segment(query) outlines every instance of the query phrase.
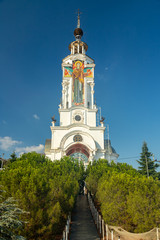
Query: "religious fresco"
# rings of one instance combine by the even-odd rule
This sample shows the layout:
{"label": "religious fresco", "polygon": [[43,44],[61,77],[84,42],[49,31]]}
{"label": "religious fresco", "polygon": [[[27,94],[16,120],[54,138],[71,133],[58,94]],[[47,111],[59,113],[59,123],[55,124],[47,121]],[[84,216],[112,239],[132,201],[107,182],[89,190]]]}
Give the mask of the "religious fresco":
{"label": "religious fresco", "polygon": [[72,68],[68,67],[65,67],[64,70],[64,77],[71,77],[72,76],[72,72],[73,72]]}
{"label": "religious fresco", "polygon": [[93,77],[93,69],[92,67],[88,67],[84,68],[84,62],[79,60],[75,60],[77,61],[73,61],[72,69],[71,67],[65,67],[64,72],[64,77],[72,77],[72,104],[75,105],[83,105],[84,103],[84,77]]}

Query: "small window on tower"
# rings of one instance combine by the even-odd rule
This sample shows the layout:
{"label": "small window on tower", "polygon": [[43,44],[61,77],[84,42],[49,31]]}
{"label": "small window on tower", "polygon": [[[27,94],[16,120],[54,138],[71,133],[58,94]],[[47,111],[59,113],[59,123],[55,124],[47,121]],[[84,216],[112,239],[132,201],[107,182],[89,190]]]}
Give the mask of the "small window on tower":
{"label": "small window on tower", "polygon": [[74,142],[81,142],[83,140],[81,135],[78,134],[74,136],[73,139]]}

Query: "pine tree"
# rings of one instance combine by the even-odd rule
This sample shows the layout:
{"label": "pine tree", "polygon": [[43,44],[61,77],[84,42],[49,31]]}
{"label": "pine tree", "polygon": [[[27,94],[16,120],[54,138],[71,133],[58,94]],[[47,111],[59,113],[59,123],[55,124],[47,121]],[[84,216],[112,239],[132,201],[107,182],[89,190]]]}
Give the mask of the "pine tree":
{"label": "pine tree", "polygon": [[140,159],[136,161],[139,163],[139,172],[143,175],[155,177],[157,176],[157,174],[156,170],[159,165],[152,160],[151,157],[152,156],[151,152],[148,151],[147,143],[145,141],[142,146],[142,151]]}

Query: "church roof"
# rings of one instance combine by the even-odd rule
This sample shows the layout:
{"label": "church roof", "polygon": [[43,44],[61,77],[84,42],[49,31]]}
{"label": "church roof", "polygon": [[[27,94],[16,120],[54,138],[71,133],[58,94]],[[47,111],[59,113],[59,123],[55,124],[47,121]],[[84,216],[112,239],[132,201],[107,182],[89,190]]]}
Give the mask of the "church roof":
{"label": "church roof", "polygon": [[117,154],[115,150],[111,145],[111,141],[107,139],[105,139],[104,142],[104,148],[107,149],[112,153],[113,153]]}

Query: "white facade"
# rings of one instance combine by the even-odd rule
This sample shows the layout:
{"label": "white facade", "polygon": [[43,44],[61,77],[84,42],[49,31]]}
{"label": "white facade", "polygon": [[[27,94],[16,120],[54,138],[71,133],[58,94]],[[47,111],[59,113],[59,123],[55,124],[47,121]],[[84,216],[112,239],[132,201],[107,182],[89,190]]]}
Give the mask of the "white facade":
{"label": "white facade", "polygon": [[62,60],[62,66],[63,77],[62,82],[62,101],[59,107],[60,121],[60,125],[56,126],[54,118],[53,119],[51,129],[51,139],[46,139],[45,150],[45,155],[54,161],[60,159],[65,155],[69,155],[83,161],[85,165],[94,160],[98,160],[100,158],[117,161],[118,155],[111,146],[110,141],[104,139],[105,126],[103,120],[99,121],[101,122],[97,127],[96,116],[98,110],[94,100],[94,71],[95,65],[94,60],[87,56],[86,53],[88,47],[81,39],[83,32],[78,25],[74,32],[77,41],[72,42],[69,47],[71,54]]}

